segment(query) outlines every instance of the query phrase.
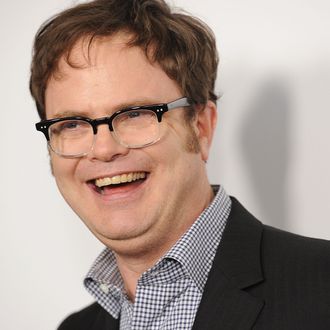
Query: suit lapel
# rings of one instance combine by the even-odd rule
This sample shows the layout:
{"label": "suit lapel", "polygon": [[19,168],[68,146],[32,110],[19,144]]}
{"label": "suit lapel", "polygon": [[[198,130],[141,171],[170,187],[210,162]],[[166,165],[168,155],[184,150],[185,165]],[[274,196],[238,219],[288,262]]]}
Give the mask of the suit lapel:
{"label": "suit lapel", "polygon": [[202,299],[194,323],[193,330],[237,329],[242,330],[247,329],[251,329],[263,307],[264,302],[250,295],[244,289],[263,281],[260,257],[260,247],[262,235],[262,224],[251,215],[241,206],[237,200],[232,199],[232,206],[230,215],[207,282],[204,291]]}

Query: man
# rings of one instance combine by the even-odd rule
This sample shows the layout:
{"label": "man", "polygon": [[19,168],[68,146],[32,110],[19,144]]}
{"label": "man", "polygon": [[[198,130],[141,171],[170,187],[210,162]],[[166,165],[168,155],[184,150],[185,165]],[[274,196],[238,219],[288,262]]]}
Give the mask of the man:
{"label": "man", "polygon": [[228,197],[222,187],[209,185],[205,165],[208,158],[217,116],[214,88],[218,60],[213,34],[205,24],[188,15],[174,12],[161,0],[98,0],[72,7],[41,26],[35,40],[30,86],[41,120],[36,126],[46,137],[50,152],[52,171],[61,194],[90,230],[106,247],[93,265],[83,283],[96,300],[94,304],[70,316],[60,325],[60,329],[330,329],[330,247],[328,242],[300,237],[265,226],[255,219],[233,198]]}

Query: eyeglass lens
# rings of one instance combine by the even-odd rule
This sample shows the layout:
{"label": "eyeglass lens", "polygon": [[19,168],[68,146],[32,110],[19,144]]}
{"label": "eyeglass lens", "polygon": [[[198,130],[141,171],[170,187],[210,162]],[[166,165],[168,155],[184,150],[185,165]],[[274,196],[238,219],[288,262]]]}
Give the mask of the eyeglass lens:
{"label": "eyeglass lens", "polygon": [[92,146],[94,138],[93,129],[91,125],[87,122],[82,120],[66,120],[54,124],[50,126],[49,131],[49,142],[52,150],[61,155],[70,156],[74,156],[83,154],[87,153]]}
{"label": "eyeglass lens", "polygon": [[[142,147],[153,143],[159,139],[159,127],[156,115],[153,111],[141,109],[124,112],[115,117],[112,124],[114,131],[114,136],[119,143],[127,147],[134,148]],[[88,121],[74,119],[76,120],[69,120],[61,121],[50,126],[49,131],[49,143],[52,150],[61,155],[66,156],[78,156],[87,154],[91,149],[93,147],[94,139],[93,127]]]}

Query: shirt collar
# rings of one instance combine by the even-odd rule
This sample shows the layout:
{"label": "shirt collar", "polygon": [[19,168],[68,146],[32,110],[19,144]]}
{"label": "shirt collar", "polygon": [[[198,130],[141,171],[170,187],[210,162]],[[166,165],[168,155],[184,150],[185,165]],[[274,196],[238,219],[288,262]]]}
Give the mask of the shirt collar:
{"label": "shirt collar", "polygon": [[123,284],[121,276],[118,267],[116,263],[116,259],[113,253],[109,248],[105,248],[97,258],[90,269],[86,277],[86,279],[90,278],[99,283],[110,284],[119,288],[123,288]]}
{"label": "shirt collar", "polygon": [[231,207],[231,201],[229,197],[221,186],[212,186],[215,196],[212,202],[201,214],[190,228],[164,257],[165,258],[177,260],[182,266],[187,274],[194,282],[202,293],[210,270],[229,215]]}

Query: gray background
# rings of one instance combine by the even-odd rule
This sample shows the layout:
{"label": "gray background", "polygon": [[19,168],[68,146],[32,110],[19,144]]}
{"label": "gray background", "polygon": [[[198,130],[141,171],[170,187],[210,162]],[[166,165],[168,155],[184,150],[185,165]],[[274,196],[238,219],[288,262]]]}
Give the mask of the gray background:
{"label": "gray background", "polygon": [[[330,238],[329,210],[330,176],[329,133],[330,117],[330,2],[326,0],[222,0],[176,0],[172,2],[208,22],[216,34],[221,57],[217,90],[224,95],[219,103],[219,123],[211,158],[208,164],[210,181],[214,183],[222,183],[229,193],[238,197],[245,206],[265,223],[312,237]],[[33,35],[41,23],[51,15],[73,3],[71,0],[1,1],[0,25],[1,45],[0,77],[1,105],[1,126],[0,217],[1,229],[0,252],[0,328],[6,330],[26,329],[31,330],[53,329],[66,314],[87,304],[92,300],[82,287],[82,278],[101,247],[60,197],[50,173],[48,156],[43,136],[33,130],[38,117],[28,91],[29,65]]]}

